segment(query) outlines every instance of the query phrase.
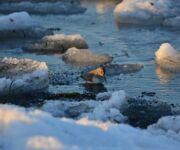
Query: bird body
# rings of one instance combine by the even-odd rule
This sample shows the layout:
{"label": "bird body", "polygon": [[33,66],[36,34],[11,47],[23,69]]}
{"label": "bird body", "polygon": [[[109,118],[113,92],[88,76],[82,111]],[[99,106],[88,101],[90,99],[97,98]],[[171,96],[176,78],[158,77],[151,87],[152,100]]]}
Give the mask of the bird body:
{"label": "bird body", "polygon": [[98,67],[97,69],[89,71],[89,72],[84,73],[81,77],[89,83],[101,83],[105,81],[106,81],[105,74],[105,69],[102,67]]}

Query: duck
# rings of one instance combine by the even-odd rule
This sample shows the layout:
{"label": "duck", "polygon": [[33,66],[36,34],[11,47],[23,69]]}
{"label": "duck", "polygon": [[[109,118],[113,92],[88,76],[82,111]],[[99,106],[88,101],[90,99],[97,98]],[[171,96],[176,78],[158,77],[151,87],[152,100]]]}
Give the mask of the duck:
{"label": "duck", "polygon": [[160,47],[155,53],[155,59],[157,66],[161,67],[160,68],[170,72],[180,72],[180,52],[174,49],[171,45],[172,44],[167,43],[163,43]]}

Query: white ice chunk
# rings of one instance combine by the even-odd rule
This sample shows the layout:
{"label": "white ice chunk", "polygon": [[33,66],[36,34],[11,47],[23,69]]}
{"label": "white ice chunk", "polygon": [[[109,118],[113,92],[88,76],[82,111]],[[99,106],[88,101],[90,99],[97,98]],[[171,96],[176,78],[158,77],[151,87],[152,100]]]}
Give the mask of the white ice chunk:
{"label": "white ice chunk", "polygon": [[28,92],[45,90],[48,86],[48,68],[45,62],[40,62],[29,59],[25,59],[9,58],[5,57],[0,59],[0,71],[1,69],[0,76],[0,95],[13,94]]}
{"label": "white ice chunk", "polygon": [[159,49],[155,52],[155,57],[157,65],[158,65],[163,69],[174,72],[176,72],[180,71],[180,52],[175,50],[169,43],[165,43],[161,45]]}
{"label": "white ice chunk", "polygon": [[104,64],[108,63],[112,61],[112,57],[108,56],[110,55],[105,54],[99,55],[101,54],[96,54],[87,49],[78,49],[74,47],[69,49],[68,49],[64,55],[63,56],[63,60],[68,63],[75,65],[93,65]]}
{"label": "white ice chunk", "polygon": [[[165,0],[124,0],[119,4],[117,5],[114,11],[115,18],[118,23],[123,24],[146,24],[150,25],[155,24],[163,24],[164,20],[169,18],[174,17],[179,15],[179,11],[178,8],[180,4],[179,1]],[[170,23],[166,23],[164,24],[168,24]]]}
{"label": "white ice chunk", "polygon": [[49,54],[56,53],[63,53],[70,48],[75,47],[80,49],[84,49],[88,48],[88,45],[85,40],[81,35],[78,34],[72,35],[57,34],[48,36],[43,37],[40,41],[34,43],[26,44],[23,48],[24,50],[29,52],[44,53],[51,53]]}
{"label": "white ice chunk", "polygon": [[120,111],[122,106],[126,103],[126,93],[123,91],[115,91],[117,92],[113,92],[111,98],[108,100],[104,101],[100,104],[95,107],[92,113],[87,114],[87,115],[89,119],[98,120],[107,121],[109,120],[117,122],[123,122],[125,118],[121,113]]}
{"label": "white ice chunk", "polygon": [[21,29],[25,29],[35,27],[39,26],[38,25],[30,16],[27,12],[15,12],[17,13],[13,13],[6,16],[1,16],[0,19],[0,30],[8,30]]}
{"label": "white ice chunk", "polygon": [[40,38],[43,36],[50,34],[52,34],[52,32],[42,27],[32,19],[30,15],[26,12],[16,12],[11,14],[3,16],[0,16],[0,39],[11,38]]}
{"label": "white ice chunk", "polygon": [[180,116],[166,116],[168,117],[163,117],[159,119],[157,123],[154,124],[149,126],[148,129],[150,131],[154,133],[155,134],[162,134],[167,135],[179,141],[180,143]]}
{"label": "white ice chunk", "polygon": [[[58,150],[62,149],[66,150],[75,149],[89,149],[98,150],[100,149],[107,150],[111,149],[116,150],[125,150],[123,149],[132,150],[130,149],[137,150],[141,149],[146,150],[161,150],[159,149],[168,150],[178,150],[180,146],[180,141],[177,140],[166,134],[156,134],[149,130],[143,130],[136,128],[131,127],[127,125],[122,124],[116,125],[109,123],[103,123],[99,121],[90,121],[86,118],[76,121],[65,119],[55,118],[48,114],[44,112],[36,110],[32,111],[27,111],[26,109],[15,106],[5,105],[0,105],[0,145],[3,150],[21,150],[19,149],[28,150]],[[172,121],[167,129],[171,128],[175,122]],[[164,123],[168,123],[169,119],[168,118]]]}

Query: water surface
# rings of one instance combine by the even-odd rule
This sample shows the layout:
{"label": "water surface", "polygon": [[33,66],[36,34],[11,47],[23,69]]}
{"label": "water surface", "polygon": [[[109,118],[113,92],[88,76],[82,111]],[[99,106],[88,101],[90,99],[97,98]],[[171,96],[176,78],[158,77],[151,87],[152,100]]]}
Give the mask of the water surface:
{"label": "water surface", "polygon": [[[93,1],[90,2],[83,0],[81,4],[87,8],[87,10],[85,14],[67,16],[59,15],[50,15],[42,16],[34,15],[31,17],[47,28],[61,28],[61,30],[55,33],[74,34],[81,34],[87,41],[91,50],[99,54],[106,53],[114,57],[113,63],[140,63],[144,65],[144,68],[139,73],[128,75],[121,75],[108,78],[103,88],[109,91],[120,90],[124,90],[131,96],[137,96],[144,91],[151,91],[156,92],[156,98],[160,100],[172,103],[180,103],[179,98],[180,94],[180,75],[164,72],[155,66],[154,53],[162,43],[167,42],[171,43],[176,49],[180,49],[180,30],[171,28],[166,28],[159,26],[151,26],[147,27],[139,26],[117,26],[114,20],[113,14],[113,10],[117,2],[105,0]],[[72,78],[68,84],[51,85],[49,90],[55,92],[87,92],[88,90],[92,90],[83,85],[84,81],[79,77],[82,68],[74,67],[68,65],[63,62],[60,55],[52,56],[40,55],[24,53],[21,49],[22,41],[13,41],[16,45],[14,46],[9,45],[8,42],[1,42],[1,47],[0,56],[8,56],[24,58],[24,57],[31,58],[47,62],[51,73],[56,72],[60,77],[63,73],[67,74],[67,78]]]}

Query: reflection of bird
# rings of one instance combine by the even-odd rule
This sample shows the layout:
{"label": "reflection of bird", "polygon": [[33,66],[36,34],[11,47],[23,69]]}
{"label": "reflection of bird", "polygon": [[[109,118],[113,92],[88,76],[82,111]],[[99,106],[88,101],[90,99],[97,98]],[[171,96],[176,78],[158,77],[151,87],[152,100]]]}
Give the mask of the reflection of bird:
{"label": "reflection of bird", "polygon": [[176,51],[170,44],[166,43],[165,43],[161,45],[158,51],[155,52],[155,54],[156,64],[163,69],[164,69],[171,72],[179,72],[180,70],[180,52]]}
{"label": "reflection of bird", "polygon": [[101,83],[105,81],[106,81],[105,72],[105,71],[104,67],[98,67],[97,69],[87,72],[81,75],[82,78],[86,81],[90,83]]}

